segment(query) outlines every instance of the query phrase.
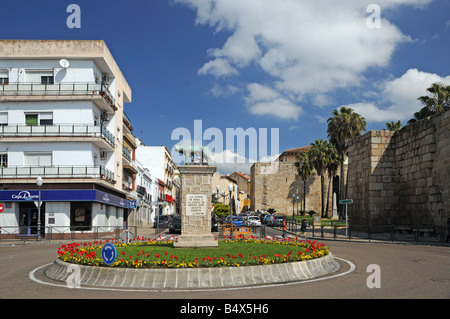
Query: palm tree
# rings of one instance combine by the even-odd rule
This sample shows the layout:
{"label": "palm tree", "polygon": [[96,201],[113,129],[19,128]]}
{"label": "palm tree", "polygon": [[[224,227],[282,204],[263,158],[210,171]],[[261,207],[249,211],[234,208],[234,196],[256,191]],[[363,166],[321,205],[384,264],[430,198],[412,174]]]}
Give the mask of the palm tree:
{"label": "palm tree", "polygon": [[441,83],[437,82],[431,85],[427,90],[430,94],[427,96],[422,96],[417,99],[422,102],[422,104],[426,107],[431,111],[438,113],[443,112],[446,108],[450,107],[450,85],[445,85]]}
{"label": "palm tree", "polygon": [[427,118],[436,113],[428,107],[426,106],[419,111],[414,113],[414,118],[410,119],[407,123],[407,124],[411,124]]}
{"label": "palm tree", "polygon": [[[340,199],[345,199],[346,196],[344,178],[344,162],[348,154],[348,149],[350,141],[354,138],[360,135],[364,131],[366,131],[366,121],[362,116],[356,113],[350,108],[342,106],[339,110],[334,110],[332,113],[333,116],[327,120],[328,126],[327,132],[330,139],[331,143],[335,145],[341,160],[340,166]],[[342,205],[340,208],[340,212],[342,212]],[[347,174],[348,176],[348,169]]]}
{"label": "palm tree", "polygon": [[399,129],[403,126],[400,120],[397,122],[392,121],[387,123],[386,124],[386,128],[390,131],[396,131],[401,130]]}
{"label": "palm tree", "polygon": [[313,170],[309,156],[309,152],[299,152],[296,158],[295,166],[296,166],[299,175],[303,182],[304,188],[304,190],[303,195],[304,195],[303,202],[303,211],[307,210],[306,209],[306,186],[307,180],[311,177]]}
{"label": "palm tree", "polygon": [[325,212],[325,200],[324,195],[325,197],[324,184],[324,176],[327,170],[327,166],[330,159],[330,154],[333,148],[331,144],[328,140],[320,139],[311,144],[311,148],[309,156],[312,164],[321,180],[321,201],[322,205],[321,210],[321,217],[324,218],[326,217]]}

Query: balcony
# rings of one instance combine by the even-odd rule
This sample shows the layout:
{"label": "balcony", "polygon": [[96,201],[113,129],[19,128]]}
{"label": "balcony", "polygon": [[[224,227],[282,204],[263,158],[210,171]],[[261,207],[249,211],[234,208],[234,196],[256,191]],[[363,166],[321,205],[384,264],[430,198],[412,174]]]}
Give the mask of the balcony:
{"label": "balcony", "polygon": [[30,178],[35,178],[38,176],[49,179],[53,178],[55,179],[66,178],[70,179],[74,178],[85,179],[99,179],[112,184],[117,183],[114,179],[114,173],[102,166],[29,166],[16,166],[14,167],[0,167],[0,178],[5,179]]}
{"label": "balcony", "polygon": [[17,124],[19,125],[4,125],[0,126],[0,137],[3,142],[20,142],[20,138],[28,137],[27,142],[32,138],[41,138],[43,137],[48,138],[52,137],[54,141],[62,140],[65,138],[70,137],[70,142],[77,142],[72,138],[79,137],[83,139],[88,138],[95,138],[100,139],[99,147],[104,148],[105,146],[115,148],[115,140],[114,135],[103,126],[99,126],[80,124],[65,124],[51,125],[35,126],[23,125]]}
{"label": "balcony", "polygon": [[47,101],[52,100],[63,100],[72,99],[77,100],[94,99],[94,102],[103,110],[113,114],[117,109],[114,97],[108,90],[104,84],[84,83],[60,83],[52,84],[30,83],[10,83],[8,84],[0,84],[0,96],[2,101],[30,101],[34,100],[39,101],[43,99]]}

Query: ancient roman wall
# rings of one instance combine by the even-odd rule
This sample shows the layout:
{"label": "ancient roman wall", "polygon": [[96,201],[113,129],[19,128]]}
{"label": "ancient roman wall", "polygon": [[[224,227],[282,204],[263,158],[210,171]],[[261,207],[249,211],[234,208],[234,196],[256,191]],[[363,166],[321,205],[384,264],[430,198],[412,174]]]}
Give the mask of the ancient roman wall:
{"label": "ancient roman wall", "polygon": [[390,224],[418,224],[441,225],[450,215],[450,112],[446,112],[407,126],[396,132],[382,130],[369,132],[364,135],[353,140],[349,149],[349,182],[348,187],[349,197],[355,201],[349,208],[349,214],[355,223]]}
{"label": "ancient roman wall", "polygon": [[[251,169],[251,210],[256,211],[265,211],[270,208],[276,209],[276,214],[285,215],[292,215],[293,209],[297,214],[297,207],[300,211],[302,207],[304,188],[304,184],[298,175],[296,168],[293,163],[278,162],[273,164],[277,167],[267,163],[255,163]],[[321,186],[320,179],[315,172],[306,183],[306,211],[313,210],[320,215],[321,209],[321,198],[320,194]],[[325,194],[327,194],[328,186],[328,177],[326,174],[325,179]],[[296,200],[293,208],[293,194],[299,197],[299,202]],[[330,195],[329,210],[330,216],[332,209],[331,194]]]}

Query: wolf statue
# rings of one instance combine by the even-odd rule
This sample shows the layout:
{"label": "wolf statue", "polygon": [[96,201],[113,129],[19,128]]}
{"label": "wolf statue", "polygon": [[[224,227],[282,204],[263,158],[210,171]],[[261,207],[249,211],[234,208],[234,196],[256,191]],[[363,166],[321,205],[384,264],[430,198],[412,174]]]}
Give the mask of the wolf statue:
{"label": "wolf statue", "polygon": [[213,161],[212,156],[210,151],[208,147],[204,146],[196,145],[182,145],[178,144],[174,146],[174,150],[185,156],[185,164],[210,165]]}

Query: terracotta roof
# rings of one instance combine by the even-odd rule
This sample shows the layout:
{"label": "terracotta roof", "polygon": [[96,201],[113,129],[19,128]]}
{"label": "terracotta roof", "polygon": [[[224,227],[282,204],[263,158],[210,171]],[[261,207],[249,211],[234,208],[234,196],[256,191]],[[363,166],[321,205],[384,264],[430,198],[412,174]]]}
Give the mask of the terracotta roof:
{"label": "terracotta roof", "polygon": [[284,155],[294,155],[299,153],[300,152],[306,152],[310,150],[311,149],[311,145],[306,145],[308,146],[305,146],[288,150],[285,151],[279,156]]}
{"label": "terracotta roof", "polygon": [[250,178],[250,176],[241,172],[233,172],[241,176],[242,177],[247,179],[248,181]]}

